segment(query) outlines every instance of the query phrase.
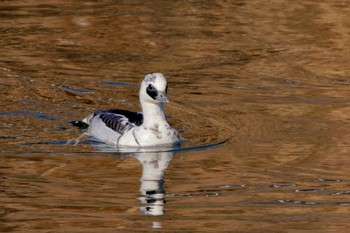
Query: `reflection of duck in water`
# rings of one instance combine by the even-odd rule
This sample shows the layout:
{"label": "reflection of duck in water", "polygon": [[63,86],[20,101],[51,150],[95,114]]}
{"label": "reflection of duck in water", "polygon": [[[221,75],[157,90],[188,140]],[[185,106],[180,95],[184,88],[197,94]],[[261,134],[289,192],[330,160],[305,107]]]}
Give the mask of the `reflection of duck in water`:
{"label": "reflection of duck in water", "polygon": [[160,73],[147,74],[142,82],[139,94],[140,101],[142,108],[142,113],[123,110],[113,110],[97,111],[81,121],[74,122],[75,125],[88,127],[88,134],[101,141],[116,146],[122,146],[143,147],[167,144],[177,144],[181,141],[178,132],[170,126],[165,117],[163,110],[163,106],[165,102],[168,102],[167,89],[167,82],[165,77]]}
{"label": "reflection of duck in water", "polygon": [[146,214],[158,216],[164,214],[165,195],[163,174],[165,170],[168,166],[173,157],[174,153],[169,151],[171,149],[168,147],[136,148],[133,152],[129,147],[129,151],[123,150],[122,151],[118,148],[110,147],[109,145],[101,143],[102,144],[92,144],[95,148],[102,152],[113,153],[117,154],[122,153],[121,156],[131,157],[135,158],[141,162],[142,166],[142,175],[140,179],[141,184],[140,189],[141,194],[140,201],[145,205],[140,208],[143,213]]}
{"label": "reflection of duck in water", "polygon": [[140,180],[141,184],[140,191],[142,195],[140,198],[141,202],[147,206],[141,207],[141,211],[146,214],[153,215],[163,215],[164,213],[165,195],[163,175],[165,170],[170,162],[173,156],[173,152],[157,152],[153,153],[141,153],[134,156],[141,162],[143,167],[142,176]]}

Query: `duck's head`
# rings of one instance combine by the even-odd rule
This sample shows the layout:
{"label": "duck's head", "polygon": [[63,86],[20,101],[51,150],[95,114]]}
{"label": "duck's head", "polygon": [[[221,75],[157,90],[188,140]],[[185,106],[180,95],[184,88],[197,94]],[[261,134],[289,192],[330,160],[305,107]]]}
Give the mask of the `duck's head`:
{"label": "duck's head", "polygon": [[160,73],[153,73],[145,76],[141,84],[141,86],[139,95],[140,101],[141,103],[146,102],[150,103],[159,104],[166,102],[169,102],[167,94],[167,81],[164,75]]}

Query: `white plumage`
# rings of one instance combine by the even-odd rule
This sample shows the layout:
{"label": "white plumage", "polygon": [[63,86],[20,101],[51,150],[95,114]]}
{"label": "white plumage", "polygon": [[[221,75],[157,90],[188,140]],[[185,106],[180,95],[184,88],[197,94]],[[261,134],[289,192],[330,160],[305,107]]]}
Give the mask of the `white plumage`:
{"label": "white plumage", "polygon": [[136,112],[132,112],[125,110],[101,110],[94,113],[83,119],[84,123],[88,124],[88,134],[102,142],[116,146],[147,147],[161,145],[178,144],[180,141],[180,137],[177,131],[170,126],[165,117],[163,109],[164,102],[168,102],[167,89],[167,81],[163,74],[159,73],[147,74],[141,84],[139,95],[140,102],[142,107],[142,113]]}

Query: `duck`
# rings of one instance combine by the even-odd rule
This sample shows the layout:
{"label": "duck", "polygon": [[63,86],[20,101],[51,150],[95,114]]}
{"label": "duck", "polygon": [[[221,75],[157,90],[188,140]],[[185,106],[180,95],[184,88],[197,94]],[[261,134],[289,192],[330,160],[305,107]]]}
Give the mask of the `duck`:
{"label": "duck", "polygon": [[86,134],[104,143],[118,147],[151,147],[163,145],[179,145],[181,141],[179,133],[167,121],[164,112],[164,104],[170,102],[167,94],[168,86],[166,77],[161,73],[152,73],[146,75],[142,81],[139,93],[139,100],[142,108],[142,112],[134,112],[127,110],[118,109],[104,110],[98,110],[83,119],[81,122],[87,129]]}

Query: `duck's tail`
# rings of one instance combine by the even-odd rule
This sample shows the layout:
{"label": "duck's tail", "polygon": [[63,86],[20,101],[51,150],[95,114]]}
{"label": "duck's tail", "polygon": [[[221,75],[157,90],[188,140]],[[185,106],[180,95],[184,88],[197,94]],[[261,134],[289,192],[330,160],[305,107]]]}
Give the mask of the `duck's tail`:
{"label": "duck's tail", "polygon": [[93,119],[94,114],[91,114],[85,118],[81,120],[72,121],[70,122],[71,124],[72,125],[80,129],[87,129],[89,127],[92,117]]}

